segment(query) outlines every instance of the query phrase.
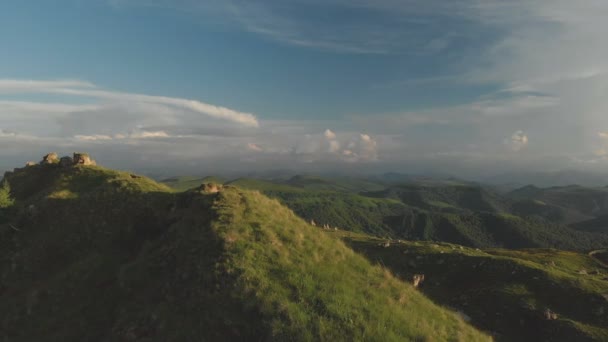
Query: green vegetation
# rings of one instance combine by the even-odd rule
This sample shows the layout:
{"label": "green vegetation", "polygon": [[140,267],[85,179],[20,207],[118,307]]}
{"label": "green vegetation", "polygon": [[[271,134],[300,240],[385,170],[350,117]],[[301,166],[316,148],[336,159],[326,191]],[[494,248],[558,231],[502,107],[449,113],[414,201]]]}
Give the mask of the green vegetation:
{"label": "green vegetation", "polygon": [[0,210],[5,209],[11,207],[14,203],[14,201],[11,194],[10,184],[9,183],[6,179],[2,179],[2,181],[0,181]]}
{"label": "green vegetation", "polygon": [[62,167],[47,165],[28,168],[6,175],[18,208],[7,224],[0,224],[0,313],[0,337],[12,341],[84,341],[97,340],[122,341],[259,340],[366,340],[375,341],[442,340],[479,341],[490,339],[466,323],[455,313],[434,304],[411,286],[396,278],[387,270],[371,264],[334,237],[323,234],[277,202],[262,195],[228,186],[218,193],[204,193],[196,189],[179,194],[145,177],[91,166]]}
{"label": "green vegetation", "polygon": [[[386,245],[385,240],[346,232],[331,232],[330,234],[340,236],[357,251],[367,255],[369,259],[387,267],[403,280],[410,281],[414,274],[425,274],[425,280],[419,289],[434,300],[457,310],[470,319],[471,323],[486,331],[491,331],[497,340],[512,341],[523,340],[528,341],[543,340],[578,341],[606,340],[608,336],[608,298],[603,297],[608,293],[608,268],[586,254],[545,249],[507,250],[498,249],[478,250],[444,243],[393,241]],[[558,320],[548,320],[543,316],[546,308],[558,314]]]}

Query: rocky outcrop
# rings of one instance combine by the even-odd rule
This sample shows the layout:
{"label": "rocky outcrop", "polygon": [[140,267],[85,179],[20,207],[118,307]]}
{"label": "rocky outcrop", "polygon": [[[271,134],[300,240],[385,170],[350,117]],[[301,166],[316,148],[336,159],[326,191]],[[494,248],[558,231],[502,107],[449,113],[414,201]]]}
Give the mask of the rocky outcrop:
{"label": "rocky outcrop", "polygon": [[65,156],[61,158],[59,162],[60,166],[64,167],[68,167],[74,165],[74,163],[73,158],[72,158],[68,156]]}
{"label": "rocky outcrop", "polygon": [[25,166],[28,167],[36,166],[37,164],[36,162],[30,161],[28,162],[27,162]]}
{"label": "rocky outcrop", "polygon": [[59,159],[58,154],[53,152],[46,155],[45,155],[40,163],[42,165],[46,165],[55,164],[59,163]]}
{"label": "rocky outcrop", "polygon": [[200,192],[208,194],[212,193],[216,193],[220,191],[223,187],[221,184],[211,183],[206,183],[200,186]]}
{"label": "rocky outcrop", "polygon": [[96,163],[88,154],[84,153],[74,153],[73,156],[73,164],[76,165],[86,165],[84,166],[92,165],[96,165]]}
{"label": "rocky outcrop", "polygon": [[[92,166],[97,164],[88,154],[84,153],[74,153],[72,157],[66,156],[59,158],[58,154],[53,152],[48,154],[44,156],[39,164],[42,165],[58,165],[62,167],[71,167],[77,165]],[[25,167],[30,167],[38,164],[32,162],[28,162]]]}

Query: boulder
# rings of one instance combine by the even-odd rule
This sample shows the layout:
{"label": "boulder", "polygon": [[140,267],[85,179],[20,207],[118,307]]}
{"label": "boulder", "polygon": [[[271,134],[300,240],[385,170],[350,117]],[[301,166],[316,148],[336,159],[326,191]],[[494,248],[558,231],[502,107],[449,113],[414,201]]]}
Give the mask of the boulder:
{"label": "boulder", "polygon": [[37,165],[37,163],[32,161],[28,161],[25,166],[27,167],[31,167]]}
{"label": "boulder", "polygon": [[47,165],[59,163],[59,158],[57,154],[53,152],[46,155],[45,155],[40,163],[42,165]]}
{"label": "boulder", "polygon": [[418,287],[423,283],[425,279],[425,275],[423,274],[415,274],[412,279],[413,283],[413,286],[417,288]]}
{"label": "boulder", "polygon": [[554,312],[548,308],[544,310],[544,316],[546,320],[557,320],[558,318],[558,317],[557,313]]}
{"label": "boulder", "polygon": [[74,153],[73,156],[73,161],[74,165],[83,165],[87,166],[92,165],[96,165],[96,163],[88,154],[84,153]]}

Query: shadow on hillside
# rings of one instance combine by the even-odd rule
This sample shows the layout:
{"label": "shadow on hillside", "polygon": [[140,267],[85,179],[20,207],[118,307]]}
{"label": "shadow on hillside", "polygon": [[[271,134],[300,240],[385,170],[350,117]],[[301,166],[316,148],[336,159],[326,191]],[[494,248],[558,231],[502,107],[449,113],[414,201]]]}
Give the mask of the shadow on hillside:
{"label": "shadow on hillside", "polygon": [[0,324],[0,334],[11,340],[35,341],[42,340],[78,341],[93,340],[256,340],[268,334],[258,312],[235,299],[232,293],[232,277],[218,271],[216,265],[222,257],[223,244],[210,226],[215,214],[212,209],[213,195],[186,193],[114,191],[109,188],[93,192],[81,192],[77,198],[49,198],[31,203],[22,203],[10,222],[19,230],[10,229],[0,233],[0,260],[11,260],[0,264],[3,281],[0,290],[0,310],[4,317]]}

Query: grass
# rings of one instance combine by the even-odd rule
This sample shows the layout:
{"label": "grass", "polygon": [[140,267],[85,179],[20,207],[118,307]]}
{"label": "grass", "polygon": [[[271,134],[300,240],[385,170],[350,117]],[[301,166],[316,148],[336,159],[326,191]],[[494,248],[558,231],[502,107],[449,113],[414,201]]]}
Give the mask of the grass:
{"label": "grass", "polygon": [[[425,274],[426,278],[421,290],[435,301],[463,312],[472,319],[472,323],[484,330],[493,332],[497,340],[605,340],[608,336],[608,301],[601,295],[608,293],[607,268],[586,254],[546,249],[507,250],[499,249],[480,250],[444,243],[393,241],[388,249],[380,246],[385,240],[344,232],[329,232],[342,238],[357,251],[367,255],[369,259],[387,267],[404,280],[410,280],[414,274]],[[555,321],[544,320],[543,312],[546,308],[558,313],[559,319]],[[587,274],[580,274],[582,269],[587,270]],[[590,274],[597,270],[600,274]]]}
{"label": "grass", "polygon": [[393,341],[416,340],[437,340],[483,341],[490,338],[469,325],[453,312],[437,305],[386,269],[374,265],[353,251],[337,238],[323,234],[277,202],[258,193],[227,187],[213,195],[195,190],[179,193],[144,177],[97,167],[86,166],[64,169],[52,166],[30,168],[8,176],[18,209],[9,224],[0,224],[0,273],[3,277],[0,292],[0,336],[11,341],[77,341],[106,340],[167,341],[215,340],[345,340]]}
{"label": "grass", "polygon": [[412,286],[404,284],[380,267],[371,265],[362,257],[356,254],[335,238],[321,234],[319,230],[308,225],[278,203],[257,193],[242,192],[235,189],[229,189],[220,193],[220,198],[215,205],[220,216],[214,228],[225,242],[228,255],[227,272],[238,274],[240,291],[249,299],[257,303],[272,329],[273,338],[281,340],[299,336],[304,340],[339,340],[398,341],[430,338],[438,340],[456,339],[465,341],[488,340],[482,334],[471,329],[456,315],[435,305],[416,291]]}

